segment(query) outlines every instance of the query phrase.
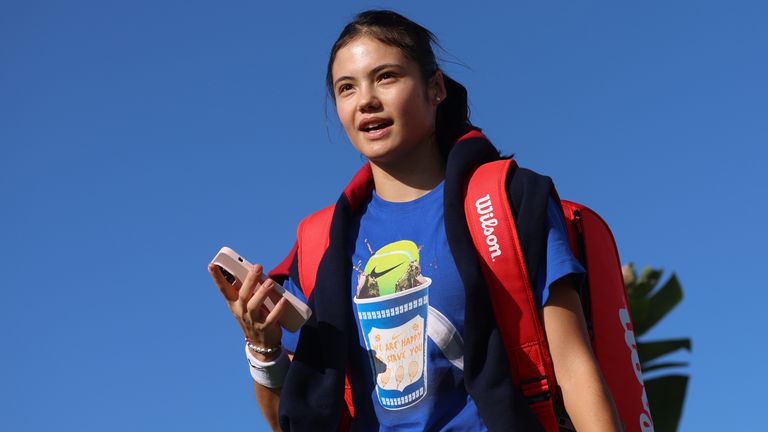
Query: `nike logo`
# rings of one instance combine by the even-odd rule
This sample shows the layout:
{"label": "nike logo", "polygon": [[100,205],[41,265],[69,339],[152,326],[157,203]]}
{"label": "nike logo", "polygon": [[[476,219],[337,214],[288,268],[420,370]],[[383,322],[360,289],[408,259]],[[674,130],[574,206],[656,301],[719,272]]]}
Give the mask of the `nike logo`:
{"label": "nike logo", "polygon": [[402,265],[405,262],[400,262],[400,263],[388,269],[381,272],[377,272],[375,267],[370,273],[370,276],[374,278],[379,278],[379,277],[384,275]]}

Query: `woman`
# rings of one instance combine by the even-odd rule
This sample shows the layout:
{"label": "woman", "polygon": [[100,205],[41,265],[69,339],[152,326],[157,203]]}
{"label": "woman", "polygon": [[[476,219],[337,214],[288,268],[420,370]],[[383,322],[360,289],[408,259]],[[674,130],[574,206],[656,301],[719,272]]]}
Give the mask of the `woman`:
{"label": "woman", "polygon": [[[351,385],[354,404],[353,430],[536,430],[540,428],[510,377],[483,281],[477,275],[473,248],[461,246],[467,237],[463,216],[454,211],[467,170],[478,163],[499,158],[498,151],[477,131],[471,141],[461,137],[476,129],[469,123],[466,89],[439,70],[432,48],[435,36],[419,25],[391,11],[366,11],[345,27],[332,49],[326,78],[340,121],[354,147],[369,161],[361,177],[371,185],[343,195],[334,209],[330,243],[319,269],[311,303],[313,315],[298,337],[283,332],[276,322],[286,305],[282,299],[270,314],[261,305],[275,284],[270,278],[261,284],[262,267],[257,264],[242,285],[230,286],[214,265],[208,268],[246,336],[256,395],[265,418],[274,429],[307,430],[333,430],[339,427],[345,373]],[[590,348],[576,286],[584,271],[569,252],[561,211],[548,195],[551,184],[547,178],[519,170],[512,179],[523,185],[525,202],[538,203],[527,224],[537,240],[529,242],[526,262],[542,317],[565,408],[578,431],[620,430],[615,408]],[[429,287],[429,317],[427,329],[419,328],[419,318],[391,328],[363,328],[359,305],[411,289],[415,291]],[[450,351],[430,337],[423,347],[415,338],[419,330],[431,335],[439,322],[453,337]],[[302,297],[296,276],[292,274],[282,285]],[[402,399],[383,396],[419,387]],[[409,257],[401,263],[391,261],[397,255]]]}

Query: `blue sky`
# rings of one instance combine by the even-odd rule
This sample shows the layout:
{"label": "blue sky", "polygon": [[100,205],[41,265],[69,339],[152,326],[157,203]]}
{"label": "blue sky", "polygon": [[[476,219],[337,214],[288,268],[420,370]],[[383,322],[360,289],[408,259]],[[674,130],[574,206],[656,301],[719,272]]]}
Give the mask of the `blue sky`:
{"label": "blue sky", "polygon": [[678,274],[687,298],[648,338],[692,337],[691,380],[681,430],[744,430],[761,423],[763,390],[768,384],[761,359],[766,353],[760,318],[767,298],[764,274],[768,233],[764,225],[768,123],[767,5],[758,1],[645,2],[626,5],[603,1],[481,2],[308,2],[80,1],[5,1],[0,4],[0,268],[4,276],[0,288],[0,429],[19,431],[68,430],[266,430],[254,401],[237,326],[204,268],[222,244],[268,266],[276,264],[291,246],[299,218],[332,202],[362,161],[346,140],[326,99],[323,80],[328,51],[341,28],[354,13],[370,7],[392,7],[435,31],[444,46],[445,70],[469,88],[474,120],[503,151],[516,153],[519,163],[553,177],[562,197],[583,202],[600,212],[613,228],[623,260],[667,269]]}

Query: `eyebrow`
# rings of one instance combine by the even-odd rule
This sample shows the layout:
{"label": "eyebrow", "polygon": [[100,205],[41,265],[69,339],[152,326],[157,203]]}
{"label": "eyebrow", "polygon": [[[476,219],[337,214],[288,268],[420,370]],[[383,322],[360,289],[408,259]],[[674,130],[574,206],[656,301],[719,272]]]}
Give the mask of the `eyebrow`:
{"label": "eyebrow", "polygon": [[[375,75],[385,69],[391,68],[404,69],[403,65],[392,63],[388,63],[377,66],[370,71],[367,75]],[[338,78],[334,82],[334,88],[340,81],[351,80],[355,79],[351,76],[343,76]]]}

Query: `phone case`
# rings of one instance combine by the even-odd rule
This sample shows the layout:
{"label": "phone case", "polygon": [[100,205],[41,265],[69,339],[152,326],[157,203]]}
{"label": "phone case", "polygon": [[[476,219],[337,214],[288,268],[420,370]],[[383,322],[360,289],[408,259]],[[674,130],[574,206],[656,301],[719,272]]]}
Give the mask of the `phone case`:
{"label": "phone case", "polygon": [[[301,300],[288,291],[283,287],[276,283],[274,289],[277,293],[288,300],[288,306],[283,313],[279,321],[282,327],[289,331],[294,332],[300,328],[307,320],[311,315],[311,309]],[[221,248],[212,261],[212,263],[220,266],[239,279],[241,282],[245,280],[249,271],[254,265],[232,249],[226,246]],[[268,296],[263,303],[270,312],[275,306],[275,302]],[[265,280],[262,276],[262,281]]]}

